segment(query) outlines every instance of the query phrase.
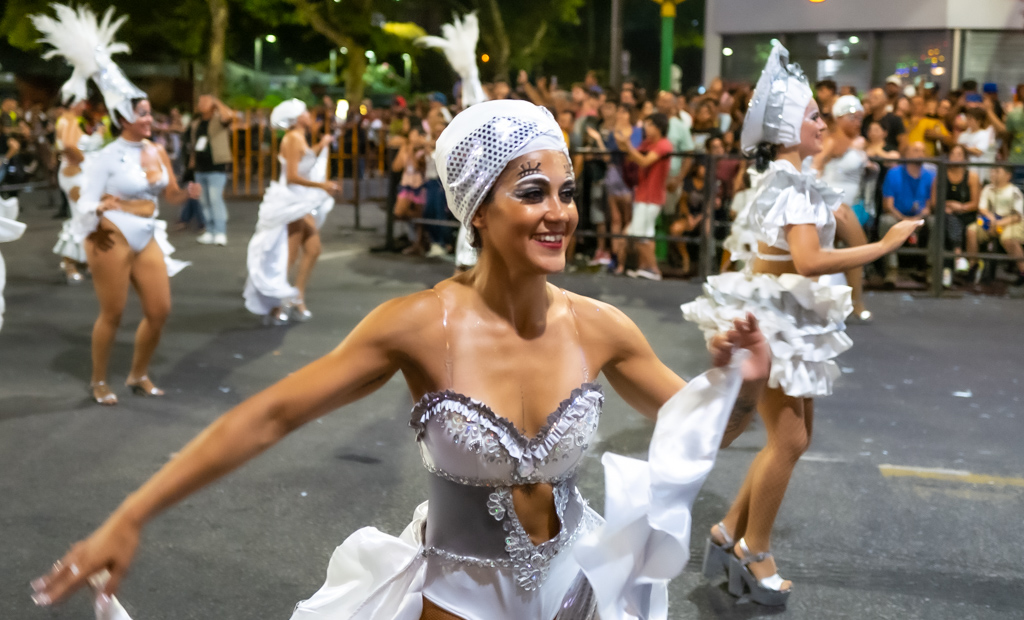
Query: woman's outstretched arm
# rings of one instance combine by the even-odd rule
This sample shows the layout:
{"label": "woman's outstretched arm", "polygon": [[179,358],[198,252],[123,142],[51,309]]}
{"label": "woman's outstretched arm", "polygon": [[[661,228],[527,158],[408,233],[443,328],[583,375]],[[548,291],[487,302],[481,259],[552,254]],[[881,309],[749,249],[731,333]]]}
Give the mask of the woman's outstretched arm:
{"label": "woman's outstretched arm", "polygon": [[37,604],[61,601],[88,582],[89,577],[106,569],[112,577],[102,589],[105,594],[114,594],[133,557],[143,526],[162,511],[258,455],[300,426],[335,409],[370,394],[390,379],[408,357],[404,352],[406,346],[424,327],[424,318],[436,321],[436,301],[428,290],[428,304],[423,303],[423,293],[390,301],[377,308],[356,327],[335,350],[233,408],[218,419],[187,444],[184,449],[121,504],[100,528],[86,539],[74,545],[49,574],[33,582]]}
{"label": "woman's outstretched arm", "polygon": [[[686,382],[659,359],[638,327],[617,308],[588,299],[589,304],[577,303],[580,318],[591,317],[590,325],[583,321],[583,329],[590,333],[580,335],[591,342],[599,342],[604,363],[602,370],[613,388],[631,406],[648,418],[656,419],[659,410],[669,399],[685,386]],[[744,381],[728,423],[722,445],[727,446],[740,434],[753,415],[757,401],[766,384],[770,369],[770,351],[753,315],[749,315],[745,320],[736,322],[735,329],[715,337],[709,346],[714,366],[719,367],[729,364],[734,348],[746,348],[752,353],[742,368]]]}

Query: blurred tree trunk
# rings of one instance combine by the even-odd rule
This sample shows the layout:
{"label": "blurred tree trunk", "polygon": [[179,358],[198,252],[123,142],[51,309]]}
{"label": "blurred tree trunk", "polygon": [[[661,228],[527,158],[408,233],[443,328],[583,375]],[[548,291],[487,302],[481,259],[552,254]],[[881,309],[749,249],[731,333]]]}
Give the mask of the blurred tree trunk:
{"label": "blurred tree trunk", "polygon": [[223,89],[224,77],[225,49],[226,32],[228,27],[229,9],[227,0],[207,0],[210,12],[210,31],[209,58],[201,88],[202,92],[220,97]]}
{"label": "blurred tree trunk", "polygon": [[[342,31],[343,26],[339,23],[336,15],[326,10],[319,4],[306,0],[289,0],[298,10],[304,21],[317,32],[328,39],[339,48],[343,47],[347,49],[345,75],[344,79],[347,99],[351,107],[357,109],[363,97],[365,88],[364,75],[366,68],[366,46]],[[349,16],[358,18],[368,15],[368,11],[364,10],[360,13]],[[366,9],[368,5],[361,8]]]}
{"label": "blurred tree trunk", "polygon": [[499,6],[498,0],[489,0],[488,5],[492,27],[489,38],[491,50],[489,50],[494,70],[493,78],[509,78],[510,42]]}

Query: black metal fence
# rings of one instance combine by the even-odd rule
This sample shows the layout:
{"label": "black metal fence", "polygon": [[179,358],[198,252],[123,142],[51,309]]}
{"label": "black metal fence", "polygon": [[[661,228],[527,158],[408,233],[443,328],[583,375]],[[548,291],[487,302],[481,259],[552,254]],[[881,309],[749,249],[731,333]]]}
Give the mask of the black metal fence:
{"label": "black metal fence", "polygon": [[[719,161],[744,159],[742,155],[735,154],[717,155],[692,151],[672,152],[668,157],[684,157],[704,164],[706,173],[703,193],[702,218],[695,235],[639,237],[626,234],[599,233],[588,226],[585,219],[576,233],[577,238],[590,239],[604,238],[608,239],[649,240],[698,246],[698,256],[696,276],[701,281],[718,272],[718,257],[724,235],[715,232],[730,228],[731,222],[715,218],[716,198],[719,193],[719,182],[716,172]],[[918,163],[934,166],[936,173],[933,213],[928,232],[928,245],[924,249],[906,245],[895,252],[899,256],[925,256],[930,274],[929,294],[936,297],[943,294],[942,271],[947,261],[955,258],[976,259],[998,262],[1017,260],[1008,255],[996,252],[956,252],[946,249],[946,218],[937,216],[945,213],[948,181],[947,172],[951,165],[971,169],[1000,167],[1002,163],[966,162],[950,162],[944,158],[907,159],[871,159],[878,165],[891,169],[899,164]],[[585,162],[592,159],[609,157],[609,152],[595,149],[577,149],[571,154],[582,156]],[[457,223],[450,220],[416,219],[415,224],[457,227]],[[587,189],[595,179],[589,179],[590,167],[584,164],[579,186]],[[588,212],[591,196],[584,190],[578,200],[581,214]],[[388,226],[387,247],[393,247],[392,226]],[[883,204],[877,204],[875,218],[879,218],[884,211]]]}

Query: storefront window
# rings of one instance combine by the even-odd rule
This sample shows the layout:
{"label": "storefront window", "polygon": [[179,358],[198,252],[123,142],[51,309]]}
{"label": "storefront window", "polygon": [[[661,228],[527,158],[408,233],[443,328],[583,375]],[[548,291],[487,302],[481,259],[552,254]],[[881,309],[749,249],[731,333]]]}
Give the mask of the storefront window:
{"label": "storefront window", "polygon": [[1024,81],[1024,73],[1021,60],[1024,56],[1024,33],[1007,31],[966,31],[964,35],[964,56],[962,73],[963,79],[974,79],[980,84],[988,82],[997,83],[1001,100],[1009,100],[1017,84]]}
{"label": "storefront window", "polygon": [[920,89],[936,86],[944,93],[948,93],[950,88],[950,70],[952,66],[951,49],[951,31],[901,31],[878,33],[874,62],[874,85],[881,85],[889,75],[900,75],[904,85],[912,85]]}

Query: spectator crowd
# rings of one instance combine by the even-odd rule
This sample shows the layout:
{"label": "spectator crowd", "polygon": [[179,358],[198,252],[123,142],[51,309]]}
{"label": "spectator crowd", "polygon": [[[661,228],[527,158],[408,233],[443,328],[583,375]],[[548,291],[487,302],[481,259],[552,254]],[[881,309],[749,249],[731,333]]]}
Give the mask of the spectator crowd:
{"label": "spectator crowd", "polygon": [[[561,126],[578,179],[579,234],[567,247],[570,269],[587,268],[657,280],[665,273],[681,277],[693,273],[699,234],[712,234],[719,242],[728,235],[729,224],[749,201],[754,180],[740,151],[740,137],[752,85],[713,78],[705,86],[681,92],[648,89],[635,80],[626,80],[617,90],[601,84],[596,72],[588,72],[584,80],[564,88],[553,78],[532,78],[523,70],[514,82],[499,80],[483,85],[489,99],[521,98],[549,108]],[[914,86],[895,75],[863,95],[828,78],[815,84],[816,99],[830,130],[824,154],[805,164],[831,180],[841,177],[846,201],[869,239],[876,239],[902,218],[923,217],[933,225],[940,191],[945,191],[945,248],[954,252],[1002,251],[1015,259],[1014,284],[1024,283],[1024,83],[1008,98],[994,85],[968,80],[949,93]],[[390,180],[386,204],[404,253],[437,256],[455,252],[454,230],[436,221],[451,220],[432,157],[436,138],[461,107],[457,84],[453,101],[441,93],[391,98],[390,105],[376,106],[368,99],[344,112],[329,96],[311,110],[317,127],[334,135],[333,151],[358,157],[345,159],[333,173],[352,179],[354,165],[361,178],[378,171]],[[210,95],[204,95],[191,116],[176,109],[155,116],[153,140],[164,144],[179,177],[202,184],[202,198],[184,206],[176,227],[200,230],[199,243],[225,245],[227,210],[222,197],[231,162],[230,128],[243,116]],[[61,107],[22,109],[14,99],[2,100],[0,187],[55,179],[58,155],[53,132]],[[959,256],[944,270],[944,284],[951,285],[955,275],[968,282],[994,276],[993,265]],[[915,277],[913,262],[890,255],[876,270],[885,285],[896,286],[902,272]],[[106,115],[100,103],[87,111],[92,123]],[[717,257],[724,269],[736,267],[727,251]],[[909,243],[923,245],[929,238],[928,226]],[[670,242],[655,243],[657,235],[667,236]]]}

